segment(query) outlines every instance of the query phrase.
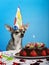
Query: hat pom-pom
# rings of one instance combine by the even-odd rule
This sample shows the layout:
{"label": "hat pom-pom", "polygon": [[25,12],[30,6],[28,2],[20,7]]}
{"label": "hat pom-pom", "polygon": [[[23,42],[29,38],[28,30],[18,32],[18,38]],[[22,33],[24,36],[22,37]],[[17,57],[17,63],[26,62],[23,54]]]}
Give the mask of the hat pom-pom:
{"label": "hat pom-pom", "polygon": [[14,26],[14,30],[18,30],[18,27],[16,26]]}

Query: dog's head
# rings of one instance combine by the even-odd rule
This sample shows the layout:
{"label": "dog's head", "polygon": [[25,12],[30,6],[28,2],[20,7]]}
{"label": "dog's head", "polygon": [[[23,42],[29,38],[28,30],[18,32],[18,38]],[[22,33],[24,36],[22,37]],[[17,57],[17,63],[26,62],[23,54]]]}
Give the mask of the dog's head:
{"label": "dog's head", "polygon": [[8,25],[5,25],[6,29],[11,32],[11,36],[14,38],[19,37],[20,38],[24,37],[25,31],[26,31],[28,27],[28,23],[27,25],[23,25],[23,28],[21,29],[14,30],[13,28]]}

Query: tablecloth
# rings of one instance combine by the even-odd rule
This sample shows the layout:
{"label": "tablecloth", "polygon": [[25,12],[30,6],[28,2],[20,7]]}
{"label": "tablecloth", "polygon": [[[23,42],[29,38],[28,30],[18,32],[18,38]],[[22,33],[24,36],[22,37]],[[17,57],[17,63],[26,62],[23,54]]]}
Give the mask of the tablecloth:
{"label": "tablecloth", "polygon": [[[0,64],[1,65],[49,65],[49,61],[48,61],[45,59],[19,59],[14,57],[14,54],[18,52],[16,50],[12,51],[14,50],[10,51],[12,50],[8,51],[6,51],[0,52]],[[40,63],[36,61],[41,60],[44,62],[40,62]],[[1,64],[2,61],[4,63]],[[36,63],[37,64],[35,64],[35,63]]]}

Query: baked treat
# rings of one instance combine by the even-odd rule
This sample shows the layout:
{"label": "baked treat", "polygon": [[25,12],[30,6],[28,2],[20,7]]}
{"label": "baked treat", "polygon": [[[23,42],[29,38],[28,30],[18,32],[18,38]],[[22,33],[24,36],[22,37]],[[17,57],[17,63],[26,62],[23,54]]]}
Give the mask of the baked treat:
{"label": "baked treat", "polygon": [[32,57],[41,56],[48,56],[49,54],[49,50],[45,45],[44,43],[28,43],[19,53],[20,56],[28,56]]}

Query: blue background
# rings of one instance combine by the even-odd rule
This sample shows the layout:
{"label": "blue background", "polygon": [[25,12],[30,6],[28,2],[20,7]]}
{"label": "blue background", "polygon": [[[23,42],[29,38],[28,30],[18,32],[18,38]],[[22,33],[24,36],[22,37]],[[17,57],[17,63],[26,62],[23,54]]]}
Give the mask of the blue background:
{"label": "blue background", "polygon": [[[23,39],[23,44],[22,42],[23,46],[27,44],[29,42],[44,42],[48,48],[49,46],[49,29],[48,31],[49,25],[48,27],[49,23],[48,19],[49,17],[48,18],[49,12],[48,10],[49,8],[48,2],[49,4],[48,0],[0,0],[0,50],[6,50],[6,45],[7,47],[8,42],[10,39],[10,32],[8,32],[4,26],[6,24],[10,24],[8,25],[13,26],[14,22],[15,15],[16,15],[17,8],[19,5],[20,8],[23,20],[24,25],[25,24],[29,23],[29,25],[28,30],[27,30]],[[33,37],[34,35],[35,37],[36,38]]]}

